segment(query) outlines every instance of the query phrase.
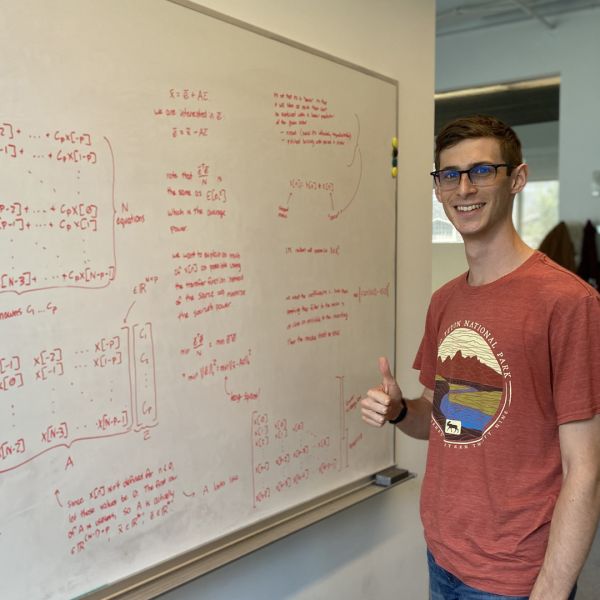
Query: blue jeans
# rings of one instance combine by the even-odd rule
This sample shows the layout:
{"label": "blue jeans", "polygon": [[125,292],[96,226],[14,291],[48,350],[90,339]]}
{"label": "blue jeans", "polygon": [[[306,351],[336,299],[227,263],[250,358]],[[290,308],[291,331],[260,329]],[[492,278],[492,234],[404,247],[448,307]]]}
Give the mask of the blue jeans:
{"label": "blue jeans", "polygon": [[[430,600],[528,600],[528,596],[511,596],[497,595],[472,588],[450,573],[438,565],[428,549],[427,556],[429,569],[430,587]],[[568,600],[575,600],[576,584],[570,595]]]}

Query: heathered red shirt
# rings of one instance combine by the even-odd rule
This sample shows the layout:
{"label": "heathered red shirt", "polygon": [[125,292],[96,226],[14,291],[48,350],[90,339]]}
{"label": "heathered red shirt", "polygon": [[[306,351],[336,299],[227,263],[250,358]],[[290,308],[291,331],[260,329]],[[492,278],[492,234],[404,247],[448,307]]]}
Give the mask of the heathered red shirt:
{"label": "heathered red shirt", "polygon": [[593,288],[537,251],[521,267],[504,277],[484,286],[470,287],[465,274],[449,282],[433,295],[427,316],[425,333],[413,367],[420,370],[420,383],[434,391],[427,467],[421,497],[421,513],[427,543],[438,563],[470,586],[495,594],[528,596],[540,569],[548,541],[550,523],[563,476],[557,426],[568,422],[590,418],[600,412],[600,296]]}

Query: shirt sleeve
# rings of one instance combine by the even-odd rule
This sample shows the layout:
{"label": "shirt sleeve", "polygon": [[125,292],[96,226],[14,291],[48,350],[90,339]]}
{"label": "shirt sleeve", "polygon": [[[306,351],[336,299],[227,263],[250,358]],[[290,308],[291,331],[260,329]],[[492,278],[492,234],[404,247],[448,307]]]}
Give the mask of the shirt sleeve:
{"label": "shirt sleeve", "polygon": [[600,413],[600,296],[594,292],[576,299],[571,298],[556,305],[552,318],[550,337],[553,399],[559,425],[572,421],[588,419]]}
{"label": "shirt sleeve", "polygon": [[426,319],[425,331],[413,363],[413,368],[420,371],[419,380],[426,388],[434,390],[435,386],[435,380],[437,361],[437,339],[434,314],[434,302],[432,301],[429,306]]}

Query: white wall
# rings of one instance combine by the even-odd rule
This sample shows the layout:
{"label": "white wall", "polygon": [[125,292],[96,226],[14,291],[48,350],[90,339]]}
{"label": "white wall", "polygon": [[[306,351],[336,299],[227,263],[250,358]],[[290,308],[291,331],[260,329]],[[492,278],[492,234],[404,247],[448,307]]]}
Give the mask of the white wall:
{"label": "white wall", "polygon": [[600,223],[600,200],[591,196],[592,171],[600,169],[600,33],[600,9],[591,9],[551,19],[557,23],[555,30],[549,30],[536,20],[438,38],[436,54],[436,90],[441,91],[491,83],[519,80],[557,74],[561,76],[559,148],[560,160],[559,174],[561,203],[560,216],[562,220],[585,222],[588,218]]}
{"label": "white wall", "polygon": [[[432,158],[434,65],[434,0],[307,0],[300,2],[289,0],[207,0],[199,3],[242,20],[392,77],[400,81],[399,119],[398,238],[398,285],[397,372],[407,396],[416,396],[420,391],[417,375],[410,367],[421,336],[431,284],[431,185],[428,173]],[[332,599],[425,600],[427,585],[425,551],[418,511],[419,478],[413,480],[239,560],[165,595],[167,600],[229,600]],[[399,435],[397,446],[397,464],[423,475],[426,445]],[[373,357],[373,379],[377,381],[376,357]],[[368,238],[356,242],[368,245]]]}

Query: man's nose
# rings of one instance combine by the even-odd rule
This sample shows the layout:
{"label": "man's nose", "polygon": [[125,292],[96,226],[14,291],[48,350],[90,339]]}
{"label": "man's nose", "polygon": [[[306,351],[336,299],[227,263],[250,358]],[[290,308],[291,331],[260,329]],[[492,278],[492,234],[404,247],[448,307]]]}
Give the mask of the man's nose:
{"label": "man's nose", "polygon": [[463,195],[471,193],[476,190],[476,186],[472,183],[469,177],[468,172],[461,172],[460,176],[458,188],[458,192]]}

